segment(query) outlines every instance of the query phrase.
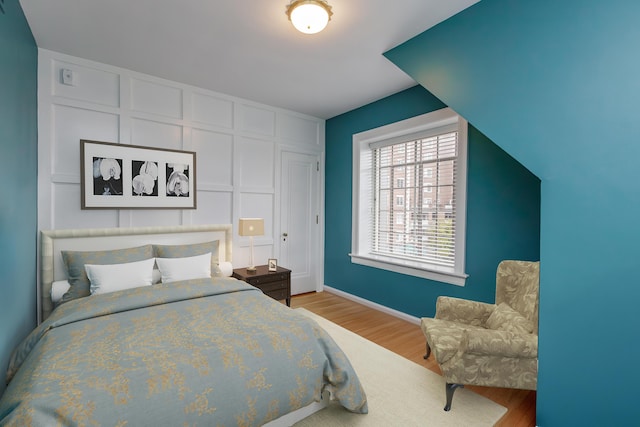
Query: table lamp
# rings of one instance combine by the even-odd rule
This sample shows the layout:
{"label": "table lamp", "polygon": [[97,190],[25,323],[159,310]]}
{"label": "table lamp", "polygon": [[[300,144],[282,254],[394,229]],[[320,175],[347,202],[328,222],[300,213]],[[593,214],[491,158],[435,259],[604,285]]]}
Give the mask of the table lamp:
{"label": "table lamp", "polygon": [[264,234],[264,218],[240,218],[239,221],[239,232],[238,232],[240,236],[248,236],[250,239],[251,254],[250,255],[250,265],[247,269],[248,272],[255,272],[256,268],[254,264],[253,236],[260,236]]}

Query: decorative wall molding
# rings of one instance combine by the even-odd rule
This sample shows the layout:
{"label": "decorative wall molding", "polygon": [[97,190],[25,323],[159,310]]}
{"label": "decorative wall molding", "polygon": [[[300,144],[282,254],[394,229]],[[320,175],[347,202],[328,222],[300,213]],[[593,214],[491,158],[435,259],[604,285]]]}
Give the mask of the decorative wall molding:
{"label": "decorative wall molding", "polygon": [[[39,48],[38,74],[39,100],[39,137],[38,215],[39,229],[55,229],[176,225],[193,225],[217,223],[236,224],[239,217],[261,217],[272,225],[267,229],[277,231],[276,223],[279,216],[279,155],[283,148],[324,155],[324,120],[136,72]],[[80,139],[85,139],[168,149],[193,151],[197,153],[197,209],[192,211],[143,210],[114,210],[84,211],[80,209]],[[272,234],[255,239],[256,251],[265,258],[277,256],[277,240]],[[247,262],[249,257],[245,242],[236,238],[237,249],[234,261],[240,265]]]}

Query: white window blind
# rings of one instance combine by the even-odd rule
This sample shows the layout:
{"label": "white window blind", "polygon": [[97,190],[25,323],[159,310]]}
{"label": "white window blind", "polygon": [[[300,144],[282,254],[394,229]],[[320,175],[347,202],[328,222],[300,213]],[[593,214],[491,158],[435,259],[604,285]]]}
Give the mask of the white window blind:
{"label": "white window blind", "polygon": [[[458,152],[458,132],[447,128],[444,133],[372,149],[373,190],[374,210],[373,221],[370,225],[373,254],[412,259],[429,263],[453,268],[455,263],[455,189],[456,167]],[[403,203],[389,204],[388,200],[403,200]]]}

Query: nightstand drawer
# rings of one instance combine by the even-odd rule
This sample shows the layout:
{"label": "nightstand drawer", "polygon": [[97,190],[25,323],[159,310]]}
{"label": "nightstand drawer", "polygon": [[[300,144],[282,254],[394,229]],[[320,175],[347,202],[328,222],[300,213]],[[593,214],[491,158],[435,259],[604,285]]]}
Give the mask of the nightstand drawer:
{"label": "nightstand drawer", "polygon": [[247,277],[246,280],[249,283],[253,285],[260,285],[267,284],[273,282],[278,282],[285,281],[288,275],[284,273],[274,273],[270,274],[256,277]]}
{"label": "nightstand drawer", "polygon": [[269,291],[263,290],[264,293],[270,297],[277,300],[284,300],[288,298],[288,292],[286,288],[284,289]]}
{"label": "nightstand drawer", "polygon": [[271,282],[259,284],[261,286],[256,286],[263,290],[265,293],[284,289],[285,290],[289,287],[289,283],[286,281],[282,281],[278,282]]}

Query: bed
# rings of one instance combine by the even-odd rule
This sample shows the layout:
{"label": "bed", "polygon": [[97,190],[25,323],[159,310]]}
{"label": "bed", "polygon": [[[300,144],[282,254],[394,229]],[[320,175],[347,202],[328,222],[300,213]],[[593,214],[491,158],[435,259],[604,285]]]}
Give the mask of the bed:
{"label": "bed", "polygon": [[[8,386],[0,401],[0,425],[75,425],[80,426],[103,425],[164,425],[267,426],[289,425],[323,407],[329,396],[351,412],[367,413],[366,395],[348,359],[331,338],[315,322],[263,294],[260,290],[226,275],[231,259],[231,225],[45,231],[41,233],[40,324],[13,352],[7,374]],[[80,287],[72,271],[80,265],[87,274],[89,290]],[[66,281],[72,285],[61,297],[55,287]],[[63,301],[57,305],[52,299],[52,289]],[[148,270],[159,266],[161,282],[157,283],[158,272]],[[150,246],[155,262],[148,261]],[[200,270],[211,273],[204,278]],[[96,260],[95,253],[105,258]]]}

